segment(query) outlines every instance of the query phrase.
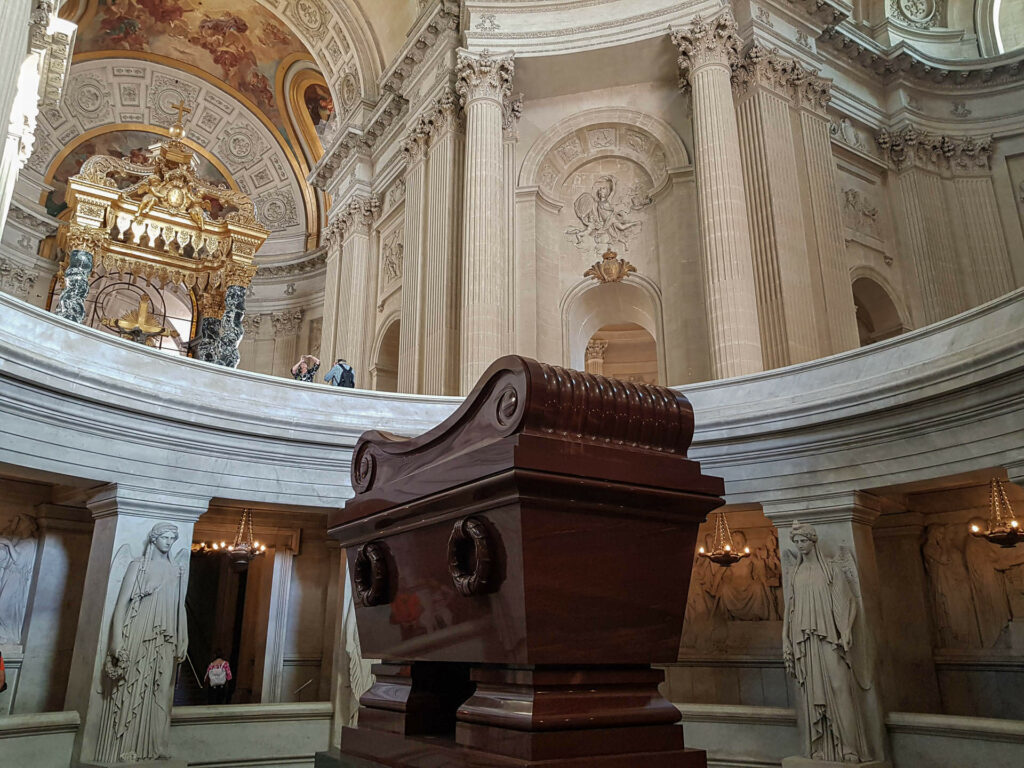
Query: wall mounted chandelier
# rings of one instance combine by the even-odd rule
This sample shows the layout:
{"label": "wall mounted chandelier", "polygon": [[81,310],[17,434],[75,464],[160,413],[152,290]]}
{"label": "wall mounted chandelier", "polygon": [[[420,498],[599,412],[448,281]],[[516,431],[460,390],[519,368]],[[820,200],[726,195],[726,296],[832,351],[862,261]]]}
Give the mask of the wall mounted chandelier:
{"label": "wall mounted chandelier", "polygon": [[208,545],[205,541],[192,545],[191,551],[209,554],[222,553],[227,555],[232,566],[239,571],[245,571],[252,560],[266,552],[266,545],[261,543],[254,539],[252,527],[252,514],[250,509],[246,508],[243,512],[233,542],[229,544],[225,541],[213,542]]}
{"label": "wall mounted chandelier", "polygon": [[985,539],[1004,548],[1014,547],[1019,541],[1024,540],[1019,523],[1014,514],[1008,499],[1003,481],[997,478],[992,478],[990,485],[990,513],[987,530],[983,531],[979,525],[973,523],[970,527],[970,532],[973,536]]}
{"label": "wall mounted chandelier", "polygon": [[706,558],[719,565],[727,567],[750,555],[750,548],[746,545],[741,552],[736,550],[731,533],[724,512],[718,511],[710,513],[715,520],[715,527],[711,545],[711,551],[707,551],[704,546],[699,547],[698,555]]}

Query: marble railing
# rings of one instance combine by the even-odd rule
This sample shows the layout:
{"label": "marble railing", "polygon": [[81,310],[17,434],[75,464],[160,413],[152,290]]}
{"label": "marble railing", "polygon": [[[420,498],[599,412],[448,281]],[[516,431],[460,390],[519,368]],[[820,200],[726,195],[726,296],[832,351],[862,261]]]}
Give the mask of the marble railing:
{"label": "marble railing", "polygon": [[[348,463],[356,437],[371,428],[416,435],[441,421],[461,402],[456,398],[379,393],[311,385],[172,357],[63,320],[6,295],[0,295],[0,462],[28,473],[124,484],[236,500],[322,507],[335,507],[351,494]],[[702,461],[706,472],[725,476],[729,502],[783,501],[863,490],[1000,466],[1019,479],[1024,470],[1020,436],[1024,405],[1024,289],[924,329],[840,355],[755,375],[683,387],[694,405],[697,428],[690,455]]]}

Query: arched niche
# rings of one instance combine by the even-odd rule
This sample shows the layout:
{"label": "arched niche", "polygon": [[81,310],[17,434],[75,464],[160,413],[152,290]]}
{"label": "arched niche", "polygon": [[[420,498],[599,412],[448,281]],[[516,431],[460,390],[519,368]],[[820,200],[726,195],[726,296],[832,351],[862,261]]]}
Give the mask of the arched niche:
{"label": "arched niche", "polygon": [[401,322],[399,317],[397,312],[382,325],[382,330],[374,347],[372,368],[369,372],[370,387],[376,391],[397,392],[398,366],[400,331]]}
{"label": "arched niche", "polygon": [[298,141],[307,164],[311,167],[322,157],[324,150],[320,133],[335,111],[335,104],[326,80],[310,61],[297,61],[289,69],[284,78],[285,102],[291,127]]}
{"label": "arched niche", "polygon": [[860,344],[864,346],[896,336],[910,329],[905,318],[901,313],[892,295],[878,280],[866,275],[854,277],[852,288],[854,299]]}
{"label": "arched niche", "polygon": [[664,382],[666,373],[661,297],[655,285],[641,276],[631,275],[627,280],[610,283],[599,283],[589,280],[577,284],[564,298],[561,309],[562,329],[563,364],[577,370],[585,370],[587,345],[601,328],[632,323],[645,330],[654,338],[656,344],[659,381]]}

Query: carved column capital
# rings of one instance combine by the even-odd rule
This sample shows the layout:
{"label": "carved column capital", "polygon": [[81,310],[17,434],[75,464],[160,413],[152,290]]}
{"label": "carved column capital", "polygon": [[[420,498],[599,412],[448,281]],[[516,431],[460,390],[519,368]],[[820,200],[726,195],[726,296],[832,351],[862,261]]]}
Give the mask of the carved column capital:
{"label": "carved column capital", "polygon": [[671,30],[672,41],[677,47],[680,54],[677,61],[680,73],[680,88],[685,91],[694,72],[705,66],[717,65],[730,67],[739,60],[742,41],[737,31],[737,26],[731,10],[727,8],[711,19],[705,20],[697,15],[688,27]]}
{"label": "carved column capital", "polygon": [[197,296],[197,301],[198,309],[202,317],[221,317],[225,307],[225,290],[209,287]]}
{"label": "carved column capital", "polygon": [[260,314],[245,314],[242,319],[242,324],[243,332],[245,337],[254,338],[259,335],[262,327],[262,323],[264,315]]}
{"label": "carved column capital", "polygon": [[797,107],[807,107],[823,116],[831,95],[832,81],[806,68],[800,61],[781,56],[777,48],[768,49],[755,40],[748,48],[742,58],[736,62],[733,68],[732,83],[737,96],[744,96],[759,86],[791,99]]}
{"label": "carved column capital", "polygon": [[339,216],[338,221],[346,239],[351,234],[368,234],[371,226],[380,212],[381,207],[379,198],[375,195],[365,197],[359,196],[351,198]]}
{"label": "carved column capital", "polygon": [[494,54],[486,50],[478,53],[460,49],[457,54],[456,69],[457,76],[456,85],[456,92],[460,97],[464,106],[475,100],[482,99],[492,100],[500,103],[511,94],[514,69],[514,54],[510,52]]}
{"label": "carved column capital", "polygon": [[988,173],[992,151],[992,137],[949,137],[928,133],[912,125],[907,125],[893,132],[883,128],[875,139],[886,161],[896,170],[900,171],[912,168],[918,168],[940,172],[945,171],[956,173]]}
{"label": "carved column capital", "polygon": [[304,312],[300,307],[298,309],[276,312],[271,315],[271,319],[274,329],[275,336],[282,336],[294,335],[298,333],[301,325]]}
{"label": "carved column capital", "polygon": [[430,135],[429,127],[425,119],[422,116],[408,132],[406,137],[402,143],[401,148],[407,164],[412,165],[423,159]]}

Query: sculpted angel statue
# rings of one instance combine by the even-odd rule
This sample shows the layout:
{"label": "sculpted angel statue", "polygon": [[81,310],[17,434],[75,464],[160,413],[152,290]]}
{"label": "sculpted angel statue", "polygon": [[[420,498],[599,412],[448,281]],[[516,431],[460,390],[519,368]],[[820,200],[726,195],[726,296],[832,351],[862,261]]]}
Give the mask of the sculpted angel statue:
{"label": "sculpted angel statue", "polygon": [[[185,608],[189,550],[183,547],[172,563],[170,551],[179,534],[176,525],[158,522],[150,531],[142,555],[128,562],[113,613],[104,671],[107,678],[97,752],[98,762],[129,763],[166,757],[169,733],[176,664],[184,659],[188,641]],[[119,570],[131,556],[128,545],[123,545],[115,556],[112,569]]]}
{"label": "sculpted angel statue", "polygon": [[800,553],[789,580],[783,631],[783,654],[787,669],[800,686],[807,727],[805,749],[808,757],[819,760],[856,763],[869,760],[858,694],[865,664],[854,653],[863,650],[864,643],[854,637],[857,626],[856,573],[851,554],[845,549],[834,559],[825,559],[817,549],[818,536],[813,526],[794,521],[790,537]]}

